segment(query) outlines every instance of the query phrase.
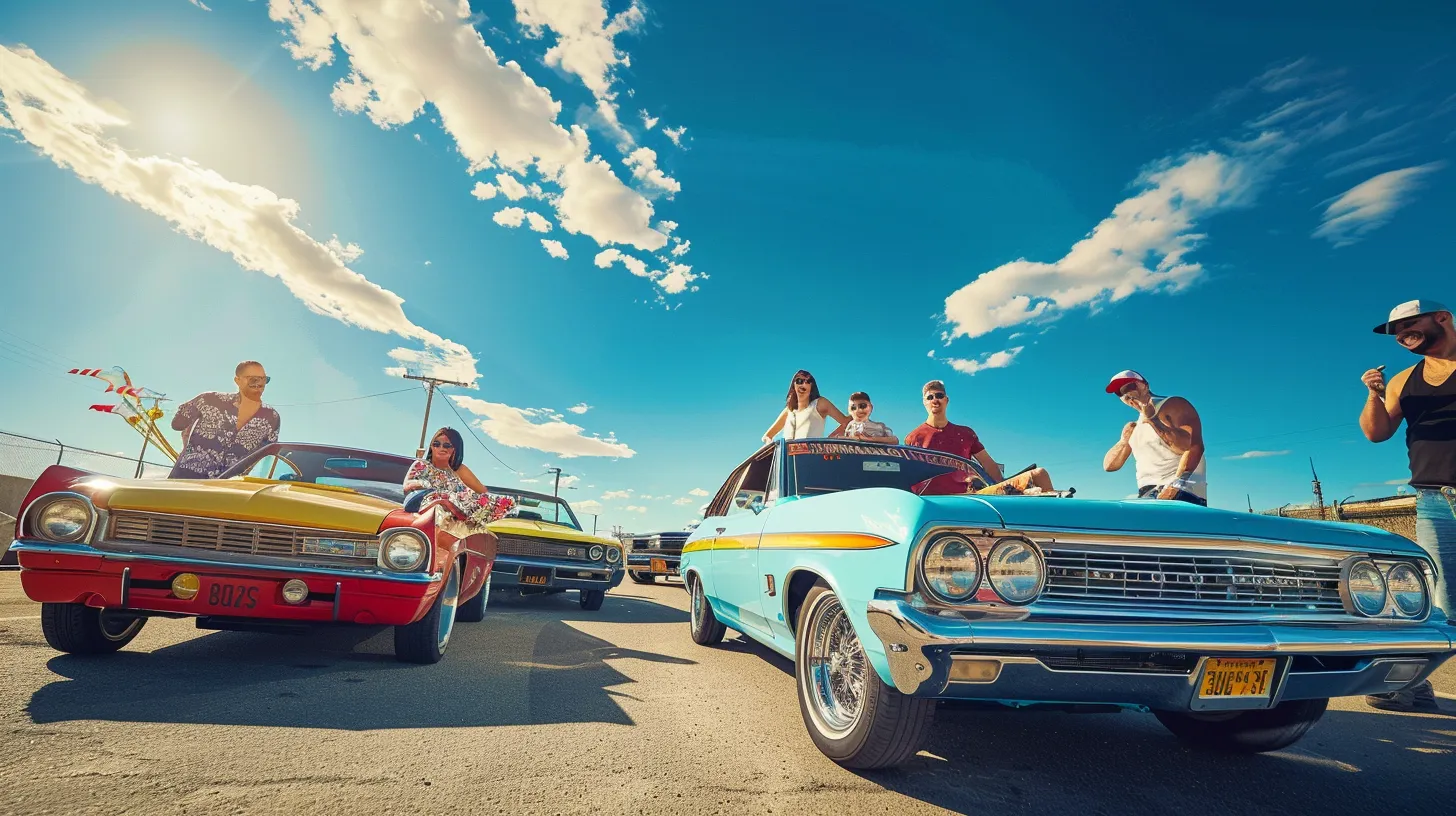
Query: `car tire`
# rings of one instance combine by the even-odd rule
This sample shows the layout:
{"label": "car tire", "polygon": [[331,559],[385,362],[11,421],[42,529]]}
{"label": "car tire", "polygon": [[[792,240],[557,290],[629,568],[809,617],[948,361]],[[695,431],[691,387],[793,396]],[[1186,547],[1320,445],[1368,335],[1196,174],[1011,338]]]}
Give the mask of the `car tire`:
{"label": "car tire", "polygon": [[[854,629],[837,596],[821,583],[811,588],[802,605],[796,628],[795,670],[801,714],[811,738],[822,753],[841,766],[859,771],[900,765],[917,752],[935,717],[936,699],[909,697],[882,681],[864,653]],[[858,695],[853,681],[858,673]]]}
{"label": "car tire", "polygon": [[605,594],[605,590],[581,590],[579,594],[579,604],[582,609],[586,611],[596,611],[600,610],[604,602]]}
{"label": "car tire", "polygon": [[1329,699],[1287,701],[1269,709],[1203,714],[1185,712],[1155,711],[1155,716],[1164,726],[1183,742],[1202,748],[1239,753],[1260,753],[1282,749],[1298,741],[1325,713]]}
{"label": "car tire", "polygon": [[446,650],[458,615],[458,599],[462,564],[458,562],[451,566],[450,573],[428,612],[421,618],[413,623],[395,627],[395,654],[398,661],[422,664],[433,664],[439,662]]}
{"label": "car tire", "polygon": [[487,575],[485,583],[474,597],[459,606],[457,612],[457,619],[464,622],[479,622],[484,619],[488,604],[488,599],[491,588],[491,576]]}
{"label": "car tire", "polygon": [[117,651],[132,641],[146,623],[145,617],[124,618],[104,610],[77,603],[43,603],[41,611],[42,630],[47,643],[57,651],[83,655],[108,654]]}
{"label": "car tire", "polygon": [[628,571],[629,578],[634,582],[638,584],[655,584],[655,577],[650,573],[643,573],[639,571]]}
{"label": "car tire", "polygon": [[720,643],[726,634],[726,626],[716,618],[712,610],[711,603],[707,598],[700,578],[694,574],[689,576],[685,584],[690,592],[690,630],[693,641],[699,645],[710,646]]}

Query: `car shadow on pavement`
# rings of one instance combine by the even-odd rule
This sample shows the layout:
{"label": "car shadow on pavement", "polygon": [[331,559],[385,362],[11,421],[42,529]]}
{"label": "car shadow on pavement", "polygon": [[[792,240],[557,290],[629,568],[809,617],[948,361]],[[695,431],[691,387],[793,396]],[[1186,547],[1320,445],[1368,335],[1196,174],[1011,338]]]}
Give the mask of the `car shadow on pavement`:
{"label": "car shadow on pavement", "polygon": [[[386,627],[327,627],[299,636],[220,632],[193,637],[149,653],[129,650],[98,657],[58,655],[46,667],[63,678],[34,692],[25,713],[36,723],[84,720],[274,726],[354,730],[592,722],[633,725],[612,695],[634,681],[612,667],[611,660],[637,660],[668,664],[693,664],[690,660],[623,648],[571,626],[565,621],[630,622],[677,622],[686,615],[649,601],[610,597],[600,612],[587,612],[555,595],[542,610],[493,598],[484,622],[458,624],[442,662],[428,667],[397,662],[393,656],[393,631]],[[190,621],[153,620],[147,625],[191,627]]]}
{"label": "car shadow on pavement", "polygon": [[955,812],[1083,812],[1089,802],[1117,802],[1116,811],[1093,809],[1088,812],[1128,814],[1181,812],[1181,803],[1193,803],[1192,810],[1230,814],[1367,812],[1371,801],[1381,801],[1381,807],[1422,812],[1449,806],[1451,774],[1456,767],[1456,721],[1440,715],[1397,715],[1368,710],[1332,710],[1299,742],[1287,749],[1262,755],[1238,755],[1194,749],[1179,742],[1149,714],[1075,714],[1028,711],[942,708],[922,752],[900,768],[860,774],[887,789]]}

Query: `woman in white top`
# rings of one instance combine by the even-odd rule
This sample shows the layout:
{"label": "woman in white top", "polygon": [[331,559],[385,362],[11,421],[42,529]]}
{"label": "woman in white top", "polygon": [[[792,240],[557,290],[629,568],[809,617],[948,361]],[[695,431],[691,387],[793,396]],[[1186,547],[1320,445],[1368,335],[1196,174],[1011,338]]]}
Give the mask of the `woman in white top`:
{"label": "woman in white top", "polygon": [[842,429],[850,419],[829,400],[821,396],[813,375],[801,369],[794,376],[786,398],[786,405],[770,428],[762,438],[766,445],[782,429],[786,440],[813,438],[824,438],[829,436],[825,431],[825,417],[833,417]]}

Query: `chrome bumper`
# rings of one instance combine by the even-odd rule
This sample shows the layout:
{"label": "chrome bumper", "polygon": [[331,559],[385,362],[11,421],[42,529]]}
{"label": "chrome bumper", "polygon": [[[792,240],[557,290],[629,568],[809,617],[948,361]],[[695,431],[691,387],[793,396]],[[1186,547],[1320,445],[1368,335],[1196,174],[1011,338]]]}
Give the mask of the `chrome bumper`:
{"label": "chrome bumper", "polygon": [[[171,565],[196,570],[244,569],[251,571],[393,581],[404,584],[438,583],[444,575],[440,572],[395,572],[376,567],[335,567],[314,562],[277,557],[245,555],[158,545],[135,545],[128,550],[101,549],[86,543],[65,543],[28,540],[14,540],[8,550],[17,554],[91,557],[122,563],[142,563]],[[48,567],[31,567],[42,570]]]}
{"label": "chrome bumper", "polygon": [[[905,694],[1028,703],[1098,703],[1171,710],[1266,707],[1284,700],[1323,698],[1394,691],[1424,679],[1456,651],[1456,627],[1443,623],[1384,625],[1051,622],[975,620],[929,614],[900,600],[876,599],[867,604],[868,623],[882,645],[894,686]],[[1275,657],[1277,678],[1269,697],[1231,702],[1199,699],[1197,684],[1208,657]],[[1181,653],[1197,659],[1191,670],[1067,669],[1065,659],[1053,668],[1049,655],[1112,656],[1133,653]],[[955,682],[950,675],[953,662],[976,658],[999,660],[999,670],[990,682]]]}

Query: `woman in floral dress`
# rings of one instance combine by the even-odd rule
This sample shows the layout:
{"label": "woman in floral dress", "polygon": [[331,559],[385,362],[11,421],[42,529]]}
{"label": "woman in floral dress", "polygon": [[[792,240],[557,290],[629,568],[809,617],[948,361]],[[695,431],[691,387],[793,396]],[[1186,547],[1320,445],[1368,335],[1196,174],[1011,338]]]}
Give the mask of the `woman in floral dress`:
{"label": "woman in floral dress", "polygon": [[426,458],[413,463],[406,475],[403,486],[406,495],[419,490],[431,490],[424,502],[442,499],[450,503],[472,522],[482,524],[498,519],[506,514],[514,503],[508,497],[491,497],[487,489],[463,463],[463,440],[458,431],[448,427],[439,429],[432,439]]}

